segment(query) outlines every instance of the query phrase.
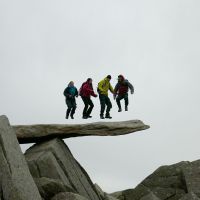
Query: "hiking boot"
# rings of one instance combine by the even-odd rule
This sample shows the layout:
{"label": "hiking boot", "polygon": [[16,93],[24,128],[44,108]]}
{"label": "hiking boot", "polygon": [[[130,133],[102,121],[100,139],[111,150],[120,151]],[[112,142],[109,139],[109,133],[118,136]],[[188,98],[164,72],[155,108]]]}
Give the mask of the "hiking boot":
{"label": "hiking boot", "polygon": [[128,111],[128,107],[126,105],[125,110],[126,111]]}
{"label": "hiking boot", "polygon": [[105,119],[103,115],[100,115],[100,119]]}
{"label": "hiking boot", "polygon": [[113,118],[109,115],[111,114],[107,114],[105,117],[105,118],[110,119],[111,119]]}
{"label": "hiking boot", "polygon": [[122,110],[123,109],[119,108],[118,112],[122,112]]}
{"label": "hiking boot", "polygon": [[81,117],[84,119],[85,119],[89,118],[86,116]]}
{"label": "hiking boot", "polygon": [[74,119],[74,117],[75,116],[71,115],[71,119]]}
{"label": "hiking boot", "polygon": [[87,118],[91,118],[93,117],[89,115],[88,117],[87,115]]}

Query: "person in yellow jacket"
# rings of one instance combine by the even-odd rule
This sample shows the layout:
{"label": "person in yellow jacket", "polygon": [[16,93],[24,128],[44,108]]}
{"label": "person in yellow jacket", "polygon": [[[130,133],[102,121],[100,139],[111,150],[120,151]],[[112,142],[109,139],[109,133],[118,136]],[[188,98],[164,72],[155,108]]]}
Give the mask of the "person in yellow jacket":
{"label": "person in yellow jacket", "polygon": [[104,119],[104,113],[106,106],[107,106],[105,118],[111,119],[112,117],[110,115],[110,111],[112,107],[112,104],[109,97],[108,96],[108,90],[110,90],[110,92],[114,94],[114,90],[111,84],[110,85],[111,75],[108,75],[107,77],[98,83],[98,90],[97,88],[99,95],[100,103],[101,107],[100,116],[101,119]]}

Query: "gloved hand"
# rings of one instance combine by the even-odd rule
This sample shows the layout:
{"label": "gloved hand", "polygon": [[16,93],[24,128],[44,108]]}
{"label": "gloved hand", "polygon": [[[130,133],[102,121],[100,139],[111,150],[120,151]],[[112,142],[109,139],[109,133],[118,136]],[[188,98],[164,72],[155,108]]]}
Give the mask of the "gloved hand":
{"label": "gloved hand", "polygon": [[134,94],[133,90],[132,92],[131,90],[131,94]]}
{"label": "gloved hand", "polygon": [[116,94],[113,95],[114,101],[116,98]]}
{"label": "gloved hand", "polygon": [[96,93],[94,97],[97,98],[98,96]]}

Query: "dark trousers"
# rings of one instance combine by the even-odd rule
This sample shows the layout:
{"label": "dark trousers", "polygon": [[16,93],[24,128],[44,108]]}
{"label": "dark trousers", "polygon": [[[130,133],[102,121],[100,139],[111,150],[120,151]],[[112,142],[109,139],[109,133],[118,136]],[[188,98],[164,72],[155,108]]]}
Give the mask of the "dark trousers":
{"label": "dark trousers", "polygon": [[84,103],[85,106],[83,112],[83,117],[87,117],[90,116],[91,113],[94,107],[94,105],[91,99],[89,98],[91,97],[82,97],[82,99]]}
{"label": "dark trousers", "polygon": [[101,107],[100,115],[104,115],[104,112],[107,105],[106,114],[107,115],[111,114],[110,113],[111,107],[112,109],[112,104],[108,96],[106,95],[99,94],[100,103]]}
{"label": "dark trousers", "polygon": [[129,103],[128,94],[127,92],[126,94],[122,95],[118,95],[116,99],[117,104],[119,109],[121,109],[121,102],[120,102],[123,98],[125,102],[125,107],[127,107]]}
{"label": "dark trousers", "polygon": [[70,116],[69,115],[73,116],[75,114],[76,106],[77,108],[76,103],[76,99],[74,98],[68,98],[67,100],[66,98],[66,103],[68,108],[66,112],[66,117]]}

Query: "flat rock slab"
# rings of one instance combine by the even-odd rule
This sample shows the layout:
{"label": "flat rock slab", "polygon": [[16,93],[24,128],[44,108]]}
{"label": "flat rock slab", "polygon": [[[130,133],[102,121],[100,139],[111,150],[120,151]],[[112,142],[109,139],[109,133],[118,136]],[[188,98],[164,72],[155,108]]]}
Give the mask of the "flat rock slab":
{"label": "flat rock slab", "polygon": [[142,121],[138,120],[129,120],[131,121],[113,122],[100,122],[84,124],[50,124],[28,125],[23,125],[13,126],[17,135],[18,140],[20,144],[29,143],[36,143],[44,141],[55,138],[59,138],[61,139],[73,137],[88,136],[115,136],[129,134],[138,131],[146,130],[146,129],[150,128],[149,126],[144,124]]}
{"label": "flat rock slab", "polygon": [[0,116],[0,189],[1,196],[0,199],[7,200],[41,200],[41,197],[33,179],[31,175],[27,164],[23,154],[21,150],[15,133],[13,129],[10,125],[8,120],[6,116]]}

